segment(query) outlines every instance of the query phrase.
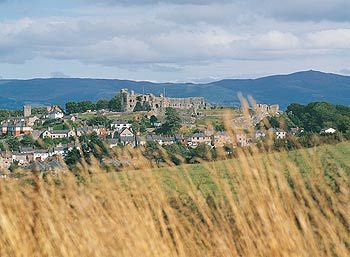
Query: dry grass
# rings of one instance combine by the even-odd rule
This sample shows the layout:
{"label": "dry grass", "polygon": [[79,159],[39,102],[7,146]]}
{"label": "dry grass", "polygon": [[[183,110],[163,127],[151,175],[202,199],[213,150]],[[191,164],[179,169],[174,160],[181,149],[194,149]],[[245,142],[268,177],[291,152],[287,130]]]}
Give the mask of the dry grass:
{"label": "dry grass", "polygon": [[97,166],[83,166],[81,170],[84,182],[77,183],[77,179],[70,172],[63,173],[58,177],[36,177],[29,183],[24,180],[5,180],[0,182],[0,256],[201,256],[350,256],[349,162],[348,155],[350,147],[347,142],[335,147],[330,146],[290,153],[248,153],[241,151],[238,159],[214,163],[206,163],[152,170],[149,164],[136,153],[132,156],[142,170],[107,174]]}

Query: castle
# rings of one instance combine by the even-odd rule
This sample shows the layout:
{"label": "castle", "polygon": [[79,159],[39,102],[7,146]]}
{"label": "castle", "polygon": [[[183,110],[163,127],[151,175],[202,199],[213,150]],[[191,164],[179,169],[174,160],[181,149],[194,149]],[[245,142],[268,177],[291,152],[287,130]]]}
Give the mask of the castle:
{"label": "castle", "polygon": [[199,109],[204,109],[208,106],[203,97],[178,98],[173,98],[165,97],[162,93],[159,97],[152,94],[139,94],[134,92],[127,89],[121,89],[122,101],[122,108],[124,112],[133,112],[138,102],[142,105],[146,104],[150,111],[157,112],[161,112],[165,110],[165,108],[170,107],[178,109],[192,109],[195,111]]}

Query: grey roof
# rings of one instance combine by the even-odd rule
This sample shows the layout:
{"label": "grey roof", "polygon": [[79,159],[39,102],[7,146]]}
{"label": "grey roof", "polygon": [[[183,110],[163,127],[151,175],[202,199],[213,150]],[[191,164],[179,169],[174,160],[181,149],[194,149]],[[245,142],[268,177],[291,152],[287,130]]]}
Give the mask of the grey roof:
{"label": "grey roof", "polygon": [[71,131],[69,130],[53,130],[49,131],[51,134],[67,134]]}
{"label": "grey roof", "polygon": [[135,137],[133,136],[123,136],[125,137],[121,137],[120,141],[123,142],[131,142],[135,141]]}

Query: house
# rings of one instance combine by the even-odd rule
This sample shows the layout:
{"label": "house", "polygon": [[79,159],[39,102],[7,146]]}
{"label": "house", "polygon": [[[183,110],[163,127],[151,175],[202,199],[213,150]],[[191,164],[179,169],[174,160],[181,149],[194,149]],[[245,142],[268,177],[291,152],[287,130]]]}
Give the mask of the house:
{"label": "house", "polygon": [[34,161],[38,161],[40,162],[44,161],[49,158],[50,154],[49,155],[49,151],[40,149],[38,149],[34,151],[33,156]]}
{"label": "house", "polygon": [[29,126],[31,127],[39,120],[40,120],[37,116],[33,115],[35,116],[26,116],[14,117],[10,117],[3,121],[2,123],[11,123],[9,124],[21,123],[21,122],[25,123]]}
{"label": "house", "polygon": [[188,138],[181,134],[177,134],[176,136],[175,134],[175,139],[177,143],[179,143],[183,145],[187,145],[188,143],[187,138],[188,140]]}
{"label": "house", "polygon": [[112,138],[117,139],[115,138],[119,138],[119,139],[123,137],[132,137],[134,136],[134,132],[133,132],[132,128],[128,128],[126,127],[121,130],[120,131],[116,130],[112,132]]}
{"label": "house", "polygon": [[34,160],[34,156],[33,153],[27,153],[13,152],[12,155],[12,162],[17,162],[19,166],[25,166],[27,165]]}
{"label": "house", "polygon": [[60,139],[72,137],[76,134],[71,130],[52,130],[48,129],[50,130],[46,130],[41,134],[41,138],[45,139],[46,138],[56,139]]}
{"label": "house", "polygon": [[26,122],[22,121],[20,122],[3,122],[1,125],[0,130],[0,134],[3,135],[9,135],[14,136],[16,137],[25,134],[23,135],[28,135],[32,133],[33,130],[31,126],[29,126]]}
{"label": "house", "polygon": [[321,132],[321,134],[335,134],[336,133],[336,129],[332,128],[326,128],[328,129],[323,129]]}
{"label": "house", "polygon": [[204,133],[199,132],[201,133],[196,133],[192,135],[192,136],[188,138],[188,146],[195,148],[199,145],[202,144],[206,144],[210,146],[212,145],[212,137],[209,135],[207,135]]}
{"label": "house", "polygon": [[156,135],[147,135],[146,137],[146,141],[149,142],[153,141],[159,143],[157,144],[161,145],[161,146],[174,144],[176,141],[174,136],[170,136]]}
{"label": "house", "polygon": [[118,139],[108,139],[107,138],[106,143],[110,149],[115,148],[113,147],[117,147],[120,142]]}
{"label": "house", "polygon": [[107,135],[107,130],[104,126],[100,125],[98,126],[89,126],[81,127],[76,129],[76,135],[79,137],[85,134],[90,134],[95,133],[99,136],[103,137]]}
{"label": "house", "polygon": [[236,133],[235,136],[236,141],[237,145],[237,146],[242,147],[246,147],[250,145],[251,144],[251,140],[248,137],[246,133]]}
{"label": "house", "polygon": [[9,152],[0,152],[0,170],[8,169],[10,166],[12,162],[12,154]]}
{"label": "house", "polygon": [[45,118],[50,119],[62,119],[64,116],[64,114],[62,110],[60,109],[56,109],[52,111],[45,115]]}
{"label": "house", "polygon": [[296,135],[304,132],[304,129],[298,127],[294,127],[290,129],[290,134],[295,136]]}
{"label": "house", "polygon": [[225,145],[232,144],[232,139],[228,133],[226,132],[218,132],[212,136],[212,145],[214,145],[216,147],[224,147]]}
{"label": "house", "polygon": [[67,148],[62,145],[58,145],[60,146],[57,146],[53,148],[49,151],[49,155],[50,157],[55,156],[65,156],[66,152],[67,152]]}
{"label": "house", "polygon": [[266,137],[266,133],[264,131],[260,130],[256,130],[254,133],[254,140],[261,140],[265,138]]}
{"label": "house", "polygon": [[116,120],[118,121],[113,121],[111,124],[111,128],[116,130],[120,131],[124,128],[128,128],[128,129],[132,128],[132,124],[126,121],[120,120]]}
{"label": "house", "polygon": [[76,122],[78,118],[76,115],[67,115],[63,117],[64,120],[69,121]]}
{"label": "house", "polygon": [[282,129],[278,128],[272,128],[268,130],[270,131],[268,132],[272,132],[276,137],[276,139],[285,139],[287,135],[287,132]]}
{"label": "house", "polygon": [[137,145],[136,136],[134,135],[130,136],[126,136],[120,137],[120,144],[124,146],[128,146],[127,145],[132,147],[136,147]]}

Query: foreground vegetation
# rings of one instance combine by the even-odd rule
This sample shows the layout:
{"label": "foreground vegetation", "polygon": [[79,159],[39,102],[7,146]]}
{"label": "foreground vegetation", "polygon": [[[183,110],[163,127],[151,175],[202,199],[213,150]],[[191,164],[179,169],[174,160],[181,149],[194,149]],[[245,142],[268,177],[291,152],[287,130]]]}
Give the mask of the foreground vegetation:
{"label": "foreground vegetation", "polygon": [[18,180],[4,180],[0,182],[0,256],[7,256],[282,256],[350,256],[350,216],[349,209],[350,144],[345,142],[337,145],[283,152],[266,153],[252,149],[248,152],[239,148],[236,159],[217,162],[204,162],[194,165],[173,166],[171,161],[168,168],[154,168],[154,164],[134,150],[121,153],[131,155],[134,161],[132,169],[116,174],[111,167],[108,173],[92,160],[90,165],[81,164],[79,176],[63,170],[58,175],[52,176],[33,175],[32,179]]}

